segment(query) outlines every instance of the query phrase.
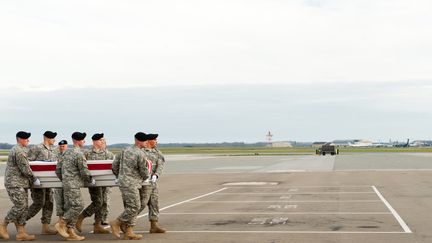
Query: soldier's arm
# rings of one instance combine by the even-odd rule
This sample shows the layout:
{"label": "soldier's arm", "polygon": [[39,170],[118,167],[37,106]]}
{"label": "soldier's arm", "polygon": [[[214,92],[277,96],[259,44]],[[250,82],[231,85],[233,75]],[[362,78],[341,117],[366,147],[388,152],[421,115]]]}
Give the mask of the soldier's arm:
{"label": "soldier's arm", "polygon": [[62,179],[62,163],[63,165],[62,161],[58,161],[56,165],[56,169],[55,172],[57,176],[61,181]]}
{"label": "soldier's arm", "polygon": [[164,167],[165,161],[165,159],[163,155],[160,151],[157,150],[158,158],[156,165],[155,172],[154,174],[157,175],[158,178],[162,173]]}
{"label": "soldier's arm", "polygon": [[84,150],[83,153],[86,160],[88,160],[90,153],[90,151],[88,150]]}
{"label": "soldier's arm", "polygon": [[35,161],[37,157],[38,153],[38,150],[36,145],[35,145],[31,147],[28,152],[27,157],[29,161]]}
{"label": "soldier's arm", "polygon": [[81,155],[76,155],[78,156],[76,162],[77,160],[77,165],[80,172],[81,176],[84,180],[85,182],[90,183],[91,183],[92,179],[92,177],[88,168],[87,163],[87,162],[84,155],[83,154]]}
{"label": "soldier's arm", "polygon": [[19,151],[16,157],[16,160],[17,166],[21,173],[26,177],[32,182],[36,179],[35,178],[29,164],[29,161],[25,152],[23,151]]}
{"label": "soldier's arm", "polygon": [[141,177],[145,180],[150,177],[150,171],[149,173],[146,161],[147,157],[143,152],[142,154],[138,156],[137,167],[138,167],[138,171]]}
{"label": "soldier's arm", "polygon": [[115,156],[115,158],[112,164],[112,171],[115,176],[118,177],[119,173],[120,166],[120,162],[123,156],[123,150],[119,155]]}
{"label": "soldier's arm", "polygon": [[109,160],[113,160],[115,156],[114,155],[113,153],[107,150],[107,159]]}

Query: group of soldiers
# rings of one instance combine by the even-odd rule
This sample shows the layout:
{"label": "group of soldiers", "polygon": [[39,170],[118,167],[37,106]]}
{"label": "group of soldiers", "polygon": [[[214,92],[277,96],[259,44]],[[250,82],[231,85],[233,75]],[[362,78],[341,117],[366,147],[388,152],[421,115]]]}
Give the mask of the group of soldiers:
{"label": "group of soldiers", "polygon": [[[158,134],[148,134],[141,132],[134,134],[135,142],[133,146],[123,149],[120,154],[116,156],[106,148],[106,144],[103,133],[97,133],[92,136],[93,145],[89,150],[84,148],[86,133],[74,132],[72,136],[73,148],[68,149],[68,144],[66,140],[62,140],[58,143],[58,147],[54,146],[57,132],[47,131],[43,134],[43,142],[30,148],[28,147],[31,134],[20,130],[16,135],[17,145],[10,150],[5,173],[5,186],[8,194],[13,204],[0,226],[0,238],[7,240],[10,238],[7,227],[9,223],[13,222],[17,228],[16,241],[28,241],[35,240],[35,235],[27,234],[24,227],[27,221],[33,217],[42,209],[42,227],[41,234],[48,235],[59,234],[67,240],[80,241],[86,238],[77,234],[76,230],[82,233],[82,225],[85,218],[94,215],[95,220],[93,234],[107,234],[111,232],[104,225],[108,225],[109,201],[110,188],[97,186],[95,180],[91,175],[87,165],[87,160],[113,160],[112,171],[116,178],[115,182],[118,186],[122,195],[124,210],[115,220],[109,222],[112,234],[117,238],[121,238],[120,232],[124,232],[124,239],[131,240],[141,239],[142,235],[133,233],[133,229],[136,224],[138,214],[143,211],[147,204],[149,212],[150,233],[165,233],[165,230],[158,225],[159,214],[158,191],[157,181],[162,172],[165,161],[164,157],[157,147],[157,140]],[[62,183],[62,188],[38,188],[41,184],[40,180],[34,175],[30,167],[29,161],[57,161],[55,173]],[[87,186],[90,194],[91,204],[84,209],[81,188]],[[56,211],[59,218],[53,229],[49,228],[53,211],[54,201],[56,206]],[[32,205],[28,206],[28,189],[31,191]]]}

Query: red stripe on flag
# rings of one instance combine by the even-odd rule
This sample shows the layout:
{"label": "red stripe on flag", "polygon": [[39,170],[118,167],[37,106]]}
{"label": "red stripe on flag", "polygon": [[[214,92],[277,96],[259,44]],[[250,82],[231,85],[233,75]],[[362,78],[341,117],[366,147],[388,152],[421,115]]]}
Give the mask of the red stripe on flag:
{"label": "red stripe on flag", "polygon": [[56,165],[30,165],[32,171],[55,171],[56,167]]}
{"label": "red stripe on flag", "polygon": [[152,161],[148,159],[146,159],[146,162],[149,173],[152,174]]}
{"label": "red stripe on flag", "polygon": [[90,170],[111,170],[112,168],[112,164],[88,164],[89,171]]}
{"label": "red stripe on flag", "polygon": [[[56,169],[56,165],[30,165],[32,171],[55,171]],[[112,168],[112,164],[89,164],[88,167],[89,170],[111,170]]]}

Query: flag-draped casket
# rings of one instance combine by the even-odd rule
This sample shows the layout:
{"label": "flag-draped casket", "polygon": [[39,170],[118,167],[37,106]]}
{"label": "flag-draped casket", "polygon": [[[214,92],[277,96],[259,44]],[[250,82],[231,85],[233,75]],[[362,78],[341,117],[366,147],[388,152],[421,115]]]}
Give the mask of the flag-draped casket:
{"label": "flag-draped casket", "polygon": [[[55,173],[57,161],[52,162],[38,161],[31,161],[30,166],[32,170],[34,175],[41,181],[41,186],[36,186],[39,188],[49,188],[62,187],[62,183],[56,175]],[[112,164],[113,160],[88,160],[87,162],[88,168],[92,176],[96,181],[96,186],[100,186],[107,187],[117,186],[115,182],[115,177],[112,171]],[[147,180],[144,184],[148,184]]]}

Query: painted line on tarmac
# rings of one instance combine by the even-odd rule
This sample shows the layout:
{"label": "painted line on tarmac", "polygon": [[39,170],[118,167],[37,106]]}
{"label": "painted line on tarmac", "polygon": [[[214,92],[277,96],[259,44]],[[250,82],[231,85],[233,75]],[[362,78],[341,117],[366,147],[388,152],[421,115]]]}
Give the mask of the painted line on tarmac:
{"label": "painted line on tarmac", "polygon": [[[177,206],[194,200],[208,196],[219,192],[227,189],[227,187],[224,188],[199,196],[177,203],[161,208],[159,211],[161,211]],[[144,217],[148,215],[148,213],[144,213],[146,214],[138,215],[136,219]],[[107,229],[111,227],[110,226],[106,226],[103,228]],[[88,232],[91,233],[93,233],[93,231]]]}
{"label": "painted line on tarmac", "polygon": [[[310,186],[300,185],[298,186],[294,185],[287,187],[276,185],[278,186],[258,186],[255,188],[271,188],[284,189],[288,189],[307,188],[351,188],[355,187],[364,188],[371,188],[372,185],[353,185],[335,186]],[[253,187],[245,186],[230,186],[230,189],[237,188],[251,188]]]}
{"label": "painted line on tarmac", "polygon": [[301,193],[291,192],[270,193],[266,193],[250,192],[227,192],[223,193],[218,193],[220,194],[227,195],[234,194],[238,195],[239,194],[248,194],[267,195],[284,195],[288,194],[293,195],[309,195],[314,194],[312,195],[329,194],[375,194],[375,192],[305,192]]}
{"label": "painted line on tarmac", "polygon": [[161,215],[392,215],[392,213],[390,212],[218,212],[196,213],[177,213],[173,212],[171,213],[161,213]]}
{"label": "painted line on tarmac", "polygon": [[4,184],[4,177],[2,176],[0,176],[0,190],[5,189]]}
{"label": "painted line on tarmac", "polygon": [[296,200],[289,200],[287,201],[199,201],[189,202],[192,203],[360,203],[379,202],[383,202],[380,200]]}
{"label": "painted line on tarmac", "polygon": [[[245,233],[256,234],[310,234],[406,234],[406,232],[398,231],[386,231],[382,232],[370,231],[212,231],[208,230],[210,231],[168,231],[166,232],[173,233],[233,233],[237,234],[241,233],[241,234]],[[149,231],[147,231],[137,231],[134,233],[145,233]]]}
{"label": "painted line on tarmac", "polygon": [[375,186],[372,186],[373,189],[378,196],[387,207],[396,219],[405,232],[406,233],[413,233],[404,221],[397,212],[383,196]]}
{"label": "painted line on tarmac", "polygon": [[[167,206],[160,209],[159,211],[162,211],[179,205],[201,198],[214,194],[227,189],[227,187],[220,189],[206,194],[189,199],[184,201]],[[145,214],[144,214],[137,216],[137,218],[141,218],[146,216],[149,214],[147,213]]]}

